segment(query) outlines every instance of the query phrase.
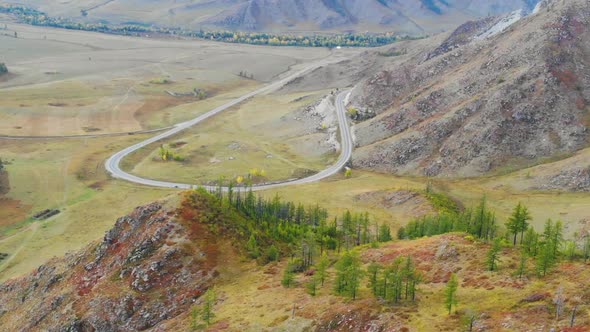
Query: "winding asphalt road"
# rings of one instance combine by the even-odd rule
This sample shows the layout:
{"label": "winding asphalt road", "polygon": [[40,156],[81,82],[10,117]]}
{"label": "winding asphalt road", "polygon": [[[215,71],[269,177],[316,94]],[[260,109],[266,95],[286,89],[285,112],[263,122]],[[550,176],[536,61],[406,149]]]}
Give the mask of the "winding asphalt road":
{"label": "winding asphalt road", "polygon": [[[149,186],[167,188],[191,189],[200,186],[195,184],[178,183],[148,179],[140,177],[127,173],[120,168],[120,164],[123,158],[136,151],[153,143],[163,140],[200,123],[207,119],[216,115],[256,95],[271,91],[281,87],[293,79],[302,75],[318,67],[319,64],[298,72],[271,84],[242,96],[228,103],[218,107],[189,121],[183,122],[175,125],[169,130],[151,138],[136,144],[116,153],[107,160],[105,164],[106,169],[113,177],[135,183]],[[336,109],[339,125],[339,130],[341,137],[341,153],[336,163],[329,167],[311,176],[304,178],[280,182],[271,183],[253,186],[251,190],[262,190],[276,188],[291,185],[305,184],[318,181],[331,176],[343,169],[352,156],[353,145],[352,138],[348,124],[344,102],[350,91],[346,90],[338,94],[336,98]],[[236,187],[235,191],[246,190],[242,187]],[[212,189],[215,187],[207,186],[201,186],[207,189]]]}

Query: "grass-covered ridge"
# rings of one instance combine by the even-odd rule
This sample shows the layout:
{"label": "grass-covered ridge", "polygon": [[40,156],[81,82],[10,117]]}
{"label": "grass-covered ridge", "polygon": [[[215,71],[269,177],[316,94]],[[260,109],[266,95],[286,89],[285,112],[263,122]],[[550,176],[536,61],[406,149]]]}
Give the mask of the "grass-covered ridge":
{"label": "grass-covered ridge", "polygon": [[247,255],[264,263],[277,260],[281,257],[297,257],[297,270],[302,271],[312,265],[317,257],[328,251],[341,252],[362,245],[388,241],[392,239],[389,226],[379,224],[371,219],[368,213],[352,213],[348,210],[340,216],[331,217],[327,210],[318,205],[305,206],[301,204],[282,200],[278,195],[270,200],[256,195],[251,191],[244,193],[232,190],[231,186],[227,194],[219,190],[211,194],[202,188],[185,194],[178,214],[186,220],[193,220],[210,225],[212,231],[222,236],[231,237],[241,244]]}

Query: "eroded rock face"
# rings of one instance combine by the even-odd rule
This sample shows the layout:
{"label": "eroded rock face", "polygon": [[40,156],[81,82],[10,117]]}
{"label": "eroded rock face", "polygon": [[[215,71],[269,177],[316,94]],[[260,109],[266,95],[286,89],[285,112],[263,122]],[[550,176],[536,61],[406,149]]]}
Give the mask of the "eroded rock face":
{"label": "eroded rock face", "polygon": [[546,182],[542,185],[538,187],[538,189],[551,190],[557,189],[558,190],[563,190],[579,192],[590,192],[590,166],[585,168],[577,168],[569,170],[565,170],[559,173],[548,178]]}
{"label": "eroded rock face", "polygon": [[118,219],[114,227],[106,233],[102,242],[92,245],[81,251],[61,259],[54,259],[23,278],[8,281],[0,286],[0,300],[1,306],[0,325],[10,331],[135,331],[148,329],[182,313],[209,287],[216,273],[211,267],[216,263],[194,243],[195,239],[207,235],[207,229],[200,229],[196,222],[188,222],[175,217],[175,213],[164,208],[159,202],[136,208],[130,215]]}
{"label": "eroded rock face", "polygon": [[383,70],[362,82],[353,90],[352,106],[370,108],[376,111],[376,117],[356,125],[355,131],[357,147],[353,160],[354,166],[404,175],[449,176],[465,177],[482,175],[505,167],[507,163],[528,166],[542,159],[576,151],[587,146],[590,135],[587,114],[590,103],[590,40],[586,37],[590,32],[590,6],[587,1],[575,0],[567,2],[556,2],[550,11],[543,11],[523,19],[493,37],[478,39],[481,34],[496,21],[489,19],[465,24],[438,45],[434,45],[422,56],[417,55],[403,60],[392,60],[390,65],[385,64]]}

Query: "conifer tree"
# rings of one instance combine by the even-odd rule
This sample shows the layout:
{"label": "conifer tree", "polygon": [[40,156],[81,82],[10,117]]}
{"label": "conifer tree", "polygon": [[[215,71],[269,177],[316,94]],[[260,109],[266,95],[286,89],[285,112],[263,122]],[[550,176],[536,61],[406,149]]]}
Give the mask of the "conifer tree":
{"label": "conifer tree", "polygon": [[550,269],[555,265],[555,258],[551,241],[542,241],[539,247],[539,250],[536,261],[536,265],[537,273],[542,276],[545,276]]}
{"label": "conifer tree", "polygon": [[458,306],[457,292],[459,284],[458,281],[457,276],[453,273],[447,283],[445,290],[445,307],[448,311],[449,316],[452,312],[452,308]]}
{"label": "conifer tree", "polygon": [[526,232],[522,242],[521,244],[523,249],[528,256],[535,257],[537,254],[537,250],[538,246],[539,236],[532,227],[529,227]]}
{"label": "conifer tree", "polygon": [[392,238],[390,228],[388,225],[384,224],[382,224],[379,228],[379,242],[387,242],[392,240]]}
{"label": "conifer tree", "polygon": [[355,299],[363,276],[360,259],[357,253],[349,251],[347,251],[335,265],[336,269],[335,292],[340,295],[345,295]]}
{"label": "conifer tree", "polygon": [[513,245],[516,245],[517,241],[517,237],[520,232],[521,237],[519,241],[523,242],[524,233],[528,228],[529,224],[528,223],[531,219],[530,213],[529,213],[527,208],[519,202],[515,208],[511,216],[506,223],[506,227],[513,236]]}
{"label": "conifer tree", "polygon": [[327,277],[327,270],[329,266],[329,260],[326,254],[324,253],[321,257],[317,265],[317,266],[315,277],[316,275],[320,283],[322,287]]}
{"label": "conifer tree", "polygon": [[281,282],[281,283],[284,287],[289,288],[293,285],[295,276],[294,275],[294,267],[292,263],[289,263],[285,269],[283,275]]}
{"label": "conifer tree", "polygon": [[383,268],[381,265],[374,262],[372,262],[367,268],[368,286],[369,290],[370,288],[372,292],[376,297],[378,294],[378,278],[380,270]]}
{"label": "conifer tree", "polygon": [[209,326],[211,322],[215,317],[213,310],[214,305],[216,300],[216,295],[213,289],[209,288],[204,295],[204,301],[203,303],[201,312],[201,316],[204,322]]}
{"label": "conifer tree", "polygon": [[253,258],[258,258],[260,255],[260,253],[256,239],[254,235],[255,234],[251,234],[249,239],[246,245],[246,247],[250,256]]}
{"label": "conifer tree", "polygon": [[490,249],[487,254],[486,263],[488,270],[493,271],[497,270],[497,265],[499,261],[499,256],[502,248],[501,247],[501,240],[498,238],[494,240],[492,245]]}
{"label": "conifer tree", "polygon": [[516,273],[519,279],[523,279],[522,278],[527,272],[528,254],[523,248],[520,253],[519,262],[519,264]]}
{"label": "conifer tree", "polygon": [[315,277],[310,278],[310,279],[306,284],[306,289],[309,295],[310,294],[311,296],[315,296],[317,292],[317,287],[318,281]]}

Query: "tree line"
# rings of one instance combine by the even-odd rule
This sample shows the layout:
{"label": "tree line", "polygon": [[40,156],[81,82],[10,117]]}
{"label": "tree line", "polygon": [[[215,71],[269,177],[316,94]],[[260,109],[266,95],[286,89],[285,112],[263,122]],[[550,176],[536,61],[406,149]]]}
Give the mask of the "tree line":
{"label": "tree line", "polygon": [[331,48],[339,46],[348,47],[377,47],[393,43],[402,40],[419,39],[414,37],[400,36],[392,33],[376,34],[372,33],[358,34],[306,35],[275,34],[252,32],[222,31],[210,31],[200,30],[196,31],[177,28],[160,27],[152,25],[134,23],[130,24],[114,25],[103,23],[91,23],[77,22],[61,17],[51,17],[40,11],[22,5],[0,4],[0,13],[7,13],[13,15],[22,22],[33,25],[54,27],[75,30],[91,31],[114,34],[138,36],[148,34],[154,34],[185,37],[204,39],[223,42],[259,45],[312,47],[327,47]]}

